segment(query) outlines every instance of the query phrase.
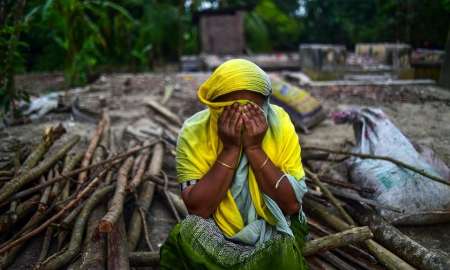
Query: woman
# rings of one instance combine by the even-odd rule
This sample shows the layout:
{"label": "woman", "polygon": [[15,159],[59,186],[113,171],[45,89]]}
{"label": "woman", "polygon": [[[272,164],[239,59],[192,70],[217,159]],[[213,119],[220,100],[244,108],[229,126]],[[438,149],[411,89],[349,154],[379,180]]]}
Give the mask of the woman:
{"label": "woman", "polygon": [[306,189],[300,155],[300,148],[297,135],[288,115],[282,108],[269,103],[271,88],[270,80],[266,73],[250,61],[239,59],[224,62],[198,90],[198,99],[209,108],[195,114],[185,121],[178,140],[176,157],[178,178],[182,188],[182,197],[189,211],[190,215],[173,229],[161,250],[160,269],[307,269],[301,251],[304,239],[307,233],[306,221],[301,208],[301,201]]}

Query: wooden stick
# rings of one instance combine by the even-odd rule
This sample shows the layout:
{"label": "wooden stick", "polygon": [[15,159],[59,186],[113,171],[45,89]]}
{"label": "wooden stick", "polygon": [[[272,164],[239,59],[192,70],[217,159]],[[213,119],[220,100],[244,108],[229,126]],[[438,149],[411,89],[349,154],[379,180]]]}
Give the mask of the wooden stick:
{"label": "wooden stick", "polygon": [[316,147],[303,147],[304,150],[313,150],[326,152],[335,154],[355,156],[364,159],[376,159],[388,161],[393,163],[398,166],[408,169],[414,172],[431,179],[438,182],[448,185],[450,185],[450,181],[437,176],[432,175],[428,173],[424,170],[419,169],[411,165],[407,164],[403,162],[387,156],[378,156],[369,154],[357,153],[345,151],[333,150],[324,148]]}
{"label": "wooden stick", "polygon": [[[141,154],[141,158],[140,158],[138,167],[136,173],[128,185],[128,189],[130,192],[134,192],[134,191],[140,184],[143,178],[147,164],[150,155],[150,151],[147,147],[147,149],[143,150]],[[144,145],[148,145],[149,144],[148,140]]]}
{"label": "wooden stick", "polygon": [[127,239],[124,220],[122,213],[117,221],[113,226],[113,230],[107,235],[108,242],[107,249],[107,269],[120,270],[129,270],[130,268]]}
{"label": "wooden stick", "polygon": [[39,177],[48,170],[70,150],[80,140],[80,136],[76,135],[70,139],[53,155],[47,158],[37,166],[30,170],[14,178],[10,181],[4,184],[0,191],[0,204],[4,203],[9,197],[21,188],[26,184],[35,179]]}
{"label": "wooden stick", "polygon": [[62,254],[45,261],[40,265],[39,269],[47,270],[52,269],[59,269],[64,266],[68,263],[79,253],[81,246],[85,229],[85,226],[88,221],[88,218],[91,213],[96,205],[104,199],[106,195],[107,195],[114,190],[114,186],[110,185],[99,189],[91,195],[84,205],[82,210],[77,218],[76,222],[73,229],[70,242],[66,251]]}
{"label": "wooden stick", "polygon": [[141,238],[142,226],[143,224],[140,219],[141,219],[140,215],[139,210],[147,211],[153,199],[155,187],[154,183],[149,181],[145,181],[142,185],[142,189],[136,201],[136,205],[134,210],[129,224],[128,235],[128,243],[130,251],[134,251],[136,248]]}
{"label": "wooden stick", "polygon": [[43,184],[38,185],[34,187],[17,193],[3,203],[0,203],[0,207],[1,206],[13,200],[19,199],[25,197],[34,193],[54,183],[78,174],[83,171],[89,170],[95,168],[108,164],[115,165],[119,163],[124,158],[134,154],[144,149],[152,146],[155,142],[148,146],[136,147],[131,149],[124,153],[111,157],[111,158],[95,164],[90,165],[84,168],[80,168],[69,172],[66,174],[62,174],[54,179]]}
{"label": "wooden stick", "polygon": [[303,254],[306,256],[327,250],[328,250],[354,243],[363,241],[373,237],[372,233],[369,228],[370,227],[364,226],[366,227],[357,227],[335,234],[323,237],[307,242],[303,250]]}
{"label": "wooden stick", "polygon": [[[98,124],[94,134],[93,135],[88,147],[84,155],[83,159],[81,163],[81,168],[85,168],[86,167],[90,164],[92,156],[94,155],[94,152],[101,138],[104,129],[107,124],[107,121],[108,115],[104,112],[103,111],[102,118]],[[87,169],[79,174],[78,181],[79,183],[83,183],[86,179],[88,175]]]}
{"label": "wooden stick", "polygon": [[[415,269],[406,262],[376,242],[372,240],[366,240],[365,244],[371,253],[386,267],[391,270],[401,269],[402,270],[411,270]],[[309,199],[305,198],[303,201],[303,209],[308,212],[315,214],[338,231],[343,231],[351,228],[351,226],[338,217],[333,214],[327,210],[324,206]]]}
{"label": "wooden stick", "polygon": [[37,194],[32,197],[19,204],[16,208],[15,215],[16,213],[17,218],[14,220],[12,220],[11,216],[8,212],[0,216],[0,233],[4,233],[8,231],[15,222],[22,219],[29,214],[30,214],[31,211],[37,207],[40,197],[41,196]]}
{"label": "wooden stick", "polygon": [[[85,196],[96,186],[99,181],[99,177],[96,177],[85,187],[78,193],[76,195],[74,199],[73,199],[67,204],[59,211],[55,215],[48,219],[42,224],[38,227],[16,239],[12,241],[7,242],[0,246],[0,254],[4,253],[10,249],[40,233],[44,230],[51,224],[62,216],[68,211],[76,206],[82,199]],[[108,168],[101,173],[101,175],[107,174]]]}
{"label": "wooden stick", "polygon": [[338,210],[340,214],[344,217],[348,224],[355,225],[355,223],[353,220],[343,208],[341,204],[334,196],[330,191],[320,180],[318,176],[305,167],[304,168],[305,172],[309,175],[315,184],[320,187],[320,188],[324,194],[330,201]]}
{"label": "wooden stick", "polygon": [[[82,151],[78,151],[78,152],[69,153],[66,157],[64,163],[63,171],[61,173],[62,175],[66,175],[76,167],[83,157],[84,155]],[[70,181],[66,179],[63,180],[66,180],[61,183],[63,187],[62,192],[60,198],[62,201],[68,198],[69,197],[70,189]],[[60,175],[56,178],[60,178],[61,176]]]}
{"label": "wooden stick", "polygon": [[362,223],[370,226],[374,233],[376,240],[380,242],[413,265],[420,269],[430,270],[439,269],[450,269],[450,258],[446,256],[428,249],[424,247],[401,232],[396,228],[390,225],[383,219],[368,209],[364,208],[361,206],[352,207],[352,212],[357,219]]}
{"label": "wooden stick", "polygon": [[[373,235],[368,227],[357,227],[335,234],[319,238],[306,242],[303,251],[303,256],[309,256],[321,252],[354,243],[363,241],[372,237]],[[157,266],[159,263],[159,252],[131,252],[129,255],[130,265],[135,267],[142,266]]]}
{"label": "wooden stick", "polygon": [[317,255],[322,258],[326,261],[328,262],[335,267],[340,270],[358,270],[340,258],[329,251],[325,251],[327,252],[322,252]]}
{"label": "wooden stick", "polygon": [[117,180],[115,192],[110,204],[108,211],[99,223],[99,231],[103,233],[109,233],[113,231],[113,226],[117,221],[121,215],[123,211],[123,206],[125,198],[126,192],[126,186],[127,184],[129,171],[130,171],[133,164],[134,158],[130,156],[123,164],[119,170]]}
{"label": "wooden stick", "polygon": [[76,269],[85,270],[99,270],[106,269],[106,239],[105,235],[99,233],[97,227],[99,221],[104,215],[106,211],[105,205],[100,202],[98,206],[94,209],[90,217],[87,225],[87,229],[86,236],[84,244],[82,248],[81,255],[80,266]]}
{"label": "wooden stick", "polygon": [[173,123],[179,126],[181,126],[182,122],[180,118],[175,114],[164,106],[158,103],[158,102],[151,98],[149,98],[145,100],[144,103],[169,120]]}
{"label": "wooden stick", "polygon": [[60,125],[55,128],[51,127],[45,130],[43,136],[42,141],[25,160],[18,173],[19,175],[32,169],[38,163],[55,141],[61,137],[65,131],[63,127]]}

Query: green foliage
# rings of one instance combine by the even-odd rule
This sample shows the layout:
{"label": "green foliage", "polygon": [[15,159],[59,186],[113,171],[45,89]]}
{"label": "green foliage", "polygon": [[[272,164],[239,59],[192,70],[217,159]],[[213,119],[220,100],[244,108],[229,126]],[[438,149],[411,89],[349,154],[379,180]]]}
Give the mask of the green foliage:
{"label": "green foliage", "polygon": [[0,59],[2,60],[0,63],[0,115],[2,118],[4,114],[13,109],[13,116],[15,113],[15,105],[17,101],[24,100],[28,101],[29,98],[27,93],[16,88],[14,82],[14,77],[17,72],[23,70],[24,59],[20,50],[28,45],[20,40],[20,34],[27,29],[28,20],[34,12],[32,12],[24,18],[22,18],[25,2],[23,1],[18,1],[14,3],[5,2],[0,5],[1,11],[9,11],[5,17],[0,17],[0,46]]}
{"label": "green foliage", "polygon": [[120,49],[124,47],[117,44],[125,41],[119,34],[127,32],[134,21],[126,9],[113,2],[107,1],[65,0],[47,0],[41,7],[41,19],[38,23],[42,25],[47,25],[49,31],[49,35],[53,40],[65,53],[64,60],[64,68],[66,80],[70,85],[82,84],[86,82],[87,78],[102,61],[102,56],[123,53]]}
{"label": "green foliage", "polygon": [[[341,43],[350,47],[359,42],[406,42],[416,46],[443,47],[450,22],[450,0],[363,0],[163,0],[4,0],[0,0],[0,59],[5,59],[7,64],[0,64],[1,103],[11,104],[11,100],[20,100],[22,96],[14,87],[12,78],[15,72],[30,71],[64,70],[67,84],[74,85],[85,83],[91,75],[101,70],[112,70],[125,67],[133,71],[147,70],[170,61],[177,61],[182,54],[199,54],[199,27],[191,18],[194,13],[204,7],[221,8],[245,7],[249,10],[245,18],[245,33],[249,51],[258,52],[297,50],[299,43],[313,42],[320,43]],[[16,21],[18,3],[25,3],[20,19]],[[6,7],[8,16],[2,18],[2,7]]]}

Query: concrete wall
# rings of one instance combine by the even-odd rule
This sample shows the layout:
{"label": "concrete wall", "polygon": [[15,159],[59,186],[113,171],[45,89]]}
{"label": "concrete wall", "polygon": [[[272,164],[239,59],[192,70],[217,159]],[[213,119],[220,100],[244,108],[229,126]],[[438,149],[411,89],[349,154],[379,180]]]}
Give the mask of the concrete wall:
{"label": "concrete wall", "polygon": [[217,54],[221,55],[226,54],[242,54],[245,49],[244,22],[244,11],[238,11],[228,14],[207,14],[201,15],[200,22],[201,48],[203,53],[212,54]]}
{"label": "concrete wall", "polygon": [[391,65],[395,68],[406,68],[410,67],[410,62],[411,46],[406,44],[392,43],[360,43],[356,44],[355,51],[357,55],[371,57],[377,60],[381,64]]}

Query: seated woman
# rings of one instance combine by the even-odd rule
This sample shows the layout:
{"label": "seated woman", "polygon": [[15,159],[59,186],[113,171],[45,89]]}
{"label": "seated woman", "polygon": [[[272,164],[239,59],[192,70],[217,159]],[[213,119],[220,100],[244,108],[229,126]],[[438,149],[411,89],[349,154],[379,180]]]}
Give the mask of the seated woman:
{"label": "seated woman", "polygon": [[307,232],[306,220],[301,207],[302,197],[307,190],[304,180],[304,173],[301,162],[299,141],[293,125],[287,113],[280,107],[270,104],[271,84],[268,75],[256,65],[249,61],[235,58],[220,65],[206,82],[198,90],[198,99],[209,108],[195,114],[185,121],[178,140],[176,153],[177,173],[182,189],[182,197],[189,211],[190,215],[174,227],[161,249],[160,269],[307,269],[302,253],[303,242]]}

